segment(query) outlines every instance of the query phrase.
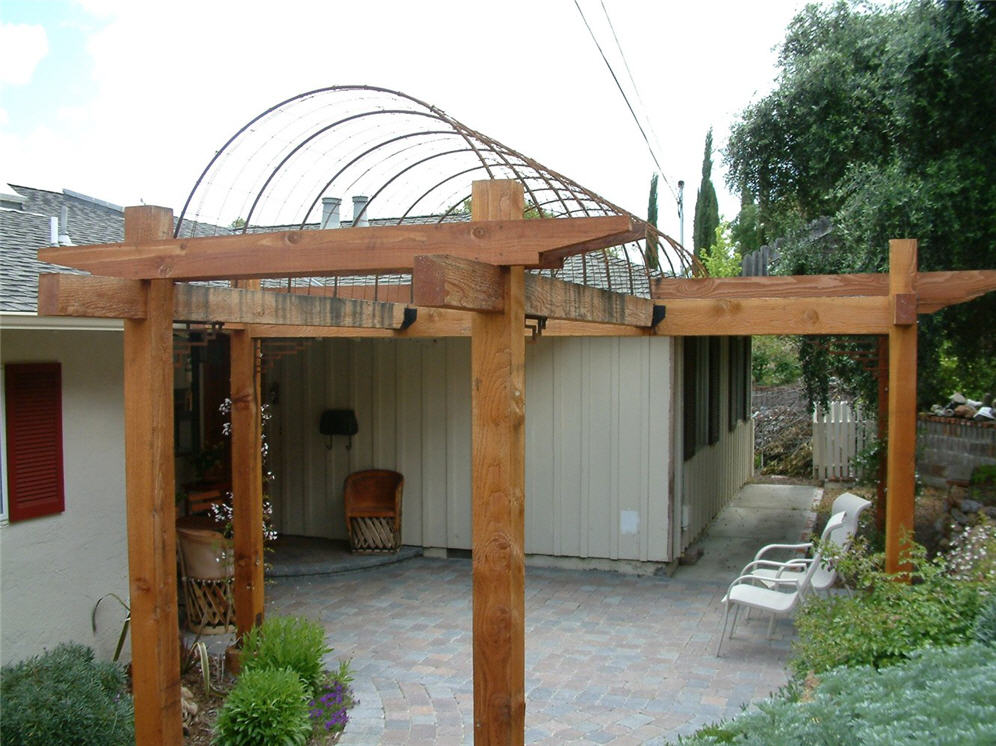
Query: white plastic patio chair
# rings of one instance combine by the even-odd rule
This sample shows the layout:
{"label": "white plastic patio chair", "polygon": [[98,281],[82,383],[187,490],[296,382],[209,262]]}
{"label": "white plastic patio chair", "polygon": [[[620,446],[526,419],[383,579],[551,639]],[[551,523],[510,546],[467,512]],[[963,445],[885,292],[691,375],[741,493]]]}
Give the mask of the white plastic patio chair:
{"label": "white plastic patio chair", "polygon": [[[739,576],[730,585],[722,601],[726,606],[722,630],[715,655],[720,656],[722,645],[729,625],[729,636],[732,640],[740,606],[769,612],[771,616],[769,623],[767,637],[771,637],[776,616],[784,616],[792,613],[809,588],[814,573],[823,563],[821,552],[817,550],[813,558],[800,565],[785,562],[787,571],[793,571],[792,577],[782,577],[776,573],[773,577],[764,577],[750,573]],[[822,533],[822,541],[828,539],[831,533],[844,525],[847,515],[845,511],[832,515]],[[732,624],[728,624],[731,606],[734,610]]]}
{"label": "white plastic patio chair", "polygon": [[[802,557],[798,557],[783,561],[774,561],[769,554],[773,552],[799,552],[812,550],[813,542],[791,544],[770,544],[763,547],[757,552],[752,562],[748,563],[741,572],[741,576],[750,574],[765,578],[799,578],[810,560]],[[845,492],[835,499],[831,508],[831,515],[843,513],[846,517],[841,525],[824,538],[841,550],[847,549],[856,534],[861,513],[871,505],[870,501],[852,493]],[[810,581],[810,588],[816,592],[828,590],[835,583],[837,575],[835,567],[828,563],[823,563],[816,567]]]}

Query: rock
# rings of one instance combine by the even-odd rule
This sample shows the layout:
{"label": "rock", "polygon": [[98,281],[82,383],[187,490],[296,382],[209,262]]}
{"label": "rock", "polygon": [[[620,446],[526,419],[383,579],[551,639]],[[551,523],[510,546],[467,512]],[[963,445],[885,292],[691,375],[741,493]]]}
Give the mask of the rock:
{"label": "rock", "polygon": [[958,524],[963,526],[968,524],[968,517],[961,510],[955,509],[950,510],[950,518]]}
{"label": "rock", "polygon": [[969,419],[973,418],[977,412],[975,408],[967,404],[959,404],[954,410],[954,416]]}
{"label": "rock", "polygon": [[993,519],[996,519],[996,506],[984,506],[981,512]]}
{"label": "rock", "polygon": [[971,499],[966,498],[961,501],[960,510],[966,514],[973,513],[977,513],[981,511],[983,507],[981,503]]}

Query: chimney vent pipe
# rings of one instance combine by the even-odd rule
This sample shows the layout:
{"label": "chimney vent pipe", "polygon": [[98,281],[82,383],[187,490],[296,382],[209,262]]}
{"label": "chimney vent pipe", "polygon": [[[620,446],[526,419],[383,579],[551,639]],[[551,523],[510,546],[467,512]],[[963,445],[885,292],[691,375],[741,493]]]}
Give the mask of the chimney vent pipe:
{"label": "chimney vent pipe", "polygon": [[365,196],[361,196],[357,195],[352,197],[353,207],[353,227],[364,227],[369,225],[368,216],[366,210],[369,198]]}
{"label": "chimney vent pipe", "polygon": [[338,229],[340,226],[340,211],[341,199],[337,197],[322,197],[322,212],[321,229]]}

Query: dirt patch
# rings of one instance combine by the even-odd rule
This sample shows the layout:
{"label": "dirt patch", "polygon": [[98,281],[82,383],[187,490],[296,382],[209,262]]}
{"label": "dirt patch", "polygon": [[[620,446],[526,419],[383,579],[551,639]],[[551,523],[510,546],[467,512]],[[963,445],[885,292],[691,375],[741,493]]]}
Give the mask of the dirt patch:
{"label": "dirt patch", "polygon": [[[817,511],[817,516],[812,535],[819,536],[829,517],[833,500],[843,492],[851,492],[872,501],[873,505],[863,513],[858,535],[866,537],[872,547],[879,549],[883,548],[884,537],[875,523],[875,503],[877,499],[876,488],[871,485],[859,485],[829,481],[824,487],[823,496]],[[925,486],[915,499],[914,510],[914,539],[927,548],[929,557],[938,552],[941,535],[937,524],[947,513],[948,505],[946,491],[939,489]]]}

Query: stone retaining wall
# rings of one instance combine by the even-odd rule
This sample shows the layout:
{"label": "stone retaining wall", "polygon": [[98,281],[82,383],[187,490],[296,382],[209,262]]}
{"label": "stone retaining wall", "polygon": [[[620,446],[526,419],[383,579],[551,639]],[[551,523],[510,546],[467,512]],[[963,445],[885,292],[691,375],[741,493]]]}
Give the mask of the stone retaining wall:
{"label": "stone retaining wall", "polygon": [[967,480],[976,466],[986,464],[996,464],[996,423],[985,423],[957,418],[920,415],[918,425],[918,440],[917,469],[920,477],[927,485],[944,488],[950,480]]}

